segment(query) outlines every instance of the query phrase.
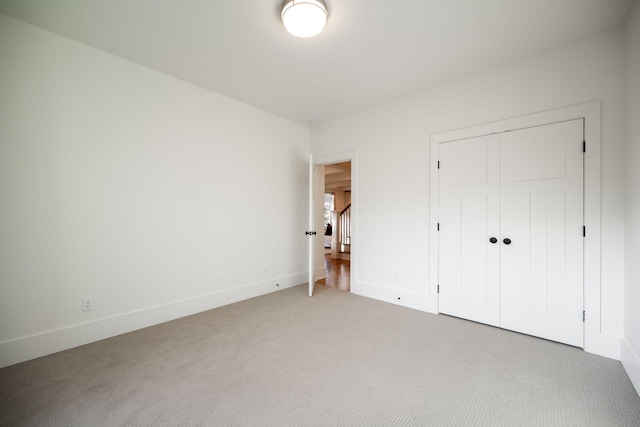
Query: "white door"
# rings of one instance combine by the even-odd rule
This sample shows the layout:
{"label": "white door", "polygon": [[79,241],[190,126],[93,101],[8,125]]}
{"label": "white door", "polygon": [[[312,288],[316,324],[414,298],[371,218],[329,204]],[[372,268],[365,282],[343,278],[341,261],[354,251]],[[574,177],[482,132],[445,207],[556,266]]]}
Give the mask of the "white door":
{"label": "white door", "polygon": [[315,187],[314,182],[314,170],[313,155],[309,155],[309,207],[308,205],[309,212],[308,231],[305,232],[308,237],[308,273],[309,297],[313,297],[314,283],[314,272],[315,268],[314,261],[314,255],[315,237],[316,233],[314,230],[315,226],[314,221],[314,191]]}
{"label": "white door", "polygon": [[501,138],[501,238],[512,241],[508,245],[501,241],[501,327],[577,346],[583,347],[583,120],[573,121],[526,129],[503,134]]}
{"label": "white door", "polygon": [[498,135],[487,136],[441,144],[439,148],[439,209],[439,238],[441,243],[439,261],[439,312],[497,326],[499,325],[499,257],[500,245],[490,242],[491,237],[498,238],[500,230],[499,218],[500,200],[499,194],[500,178],[500,140]]}
{"label": "white door", "polygon": [[439,153],[440,265],[440,312],[581,347],[583,343],[582,311],[583,307],[583,120],[566,122],[441,144]]}

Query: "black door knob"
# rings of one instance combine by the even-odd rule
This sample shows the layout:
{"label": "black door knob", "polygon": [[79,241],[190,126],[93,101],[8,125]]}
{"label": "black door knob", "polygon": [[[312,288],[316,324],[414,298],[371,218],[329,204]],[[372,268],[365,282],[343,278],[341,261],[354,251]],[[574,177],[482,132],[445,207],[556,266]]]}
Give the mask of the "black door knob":
{"label": "black door knob", "polygon": [[507,238],[506,237],[503,241],[503,243],[507,245],[511,244],[511,239]]}
{"label": "black door knob", "polygon": [[498,243],[496,242],[498,241],[497,238],[493,237],[492,237],[489,239],[492,244]]}

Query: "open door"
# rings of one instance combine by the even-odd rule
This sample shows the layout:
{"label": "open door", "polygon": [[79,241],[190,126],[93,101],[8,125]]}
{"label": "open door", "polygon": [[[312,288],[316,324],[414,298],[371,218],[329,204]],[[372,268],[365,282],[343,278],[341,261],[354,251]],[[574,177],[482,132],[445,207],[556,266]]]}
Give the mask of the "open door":
{"label": "open door", "polygon": [[305,233],[308,237],[308,273],[309,293],[309,297],[313,297],[314,283],[314,272],[315,268],[314,263],[314,248],[316,231],[315,233],[314,228],[314,170],[313,155],[309,155],[309,162],[309,216],[308,231]]}

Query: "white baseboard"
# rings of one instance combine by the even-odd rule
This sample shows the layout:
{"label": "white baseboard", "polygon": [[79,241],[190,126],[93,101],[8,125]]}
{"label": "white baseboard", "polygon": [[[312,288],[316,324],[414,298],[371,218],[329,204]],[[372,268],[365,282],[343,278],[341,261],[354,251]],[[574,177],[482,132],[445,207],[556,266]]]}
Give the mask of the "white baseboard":
{"label": "white baseboard", "polygon": [[362,296],[383,301],[426,312],[433,312],[430,310],[429,297],[426,295],[413,293],[361,282],[356,282],[351,285],[350,290],[353,293]]}
{"label": "white baseboard", "polygon": [[621,360],[622,364],[633,384],[638,394],[640,394],[640,357],[633,350],[625,339],[621,339]]}
{"label": "white baseboard", "polygon": [[135,311],[41,333],[0,343],[0,368],[94,342],[197,313],[302,284],[308,282],[307,272],[275,278],[226,290]]}

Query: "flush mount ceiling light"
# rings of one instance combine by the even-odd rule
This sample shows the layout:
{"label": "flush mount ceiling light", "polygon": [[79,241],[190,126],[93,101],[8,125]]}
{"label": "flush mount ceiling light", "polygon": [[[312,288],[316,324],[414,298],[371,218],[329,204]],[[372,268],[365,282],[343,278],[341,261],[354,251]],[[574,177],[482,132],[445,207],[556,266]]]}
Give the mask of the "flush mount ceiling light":
{"label": "flush mount ceiling light", "polygon": [[305,38],[312,37],[320,33],[326,25],[328,16],[327,6],[324,0],[284,0],[282,7],[281,18],[285,28],[288,32],[297,37]]}

